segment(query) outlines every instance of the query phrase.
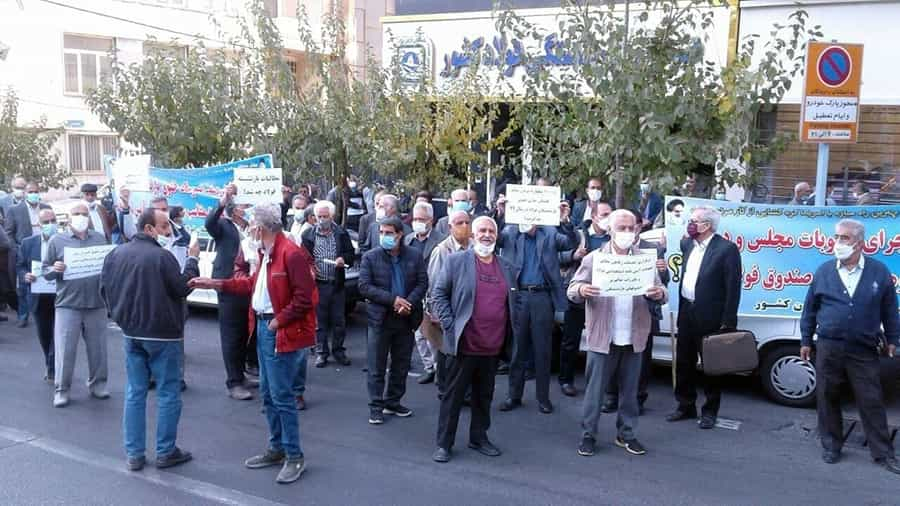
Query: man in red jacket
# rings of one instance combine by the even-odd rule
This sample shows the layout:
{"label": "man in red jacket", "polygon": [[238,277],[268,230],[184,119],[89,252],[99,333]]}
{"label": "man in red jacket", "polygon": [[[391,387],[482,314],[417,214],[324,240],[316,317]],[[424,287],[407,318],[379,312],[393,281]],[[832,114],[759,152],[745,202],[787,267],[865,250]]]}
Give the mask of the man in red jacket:
{"label": "man in red jacket", "polygon": [[318,302],[318,295],[312,272],[312,260],[304,249],[296,245],[282,233],[280,209],[277,205],[254,206],[249,235],[252,248],[259,252],[259,268],[251,275],[239,274],[229,279],[196,278],[190,282],[193,288],[215,289],[227,293],[250,296],[251,325],[256,325],[260,373],[260,394],[263,398],[270,435],[266,453],[248,459],[244,464],[249,468],[254,469],[283,464],[276,481],[280,483],[288,483],[298,480],[305,469],[304,459],[300,444],[300,434],[297,409],[292,387],[301,360],[306,360],[307,348],[314,346],[316,324],[315,307]]}

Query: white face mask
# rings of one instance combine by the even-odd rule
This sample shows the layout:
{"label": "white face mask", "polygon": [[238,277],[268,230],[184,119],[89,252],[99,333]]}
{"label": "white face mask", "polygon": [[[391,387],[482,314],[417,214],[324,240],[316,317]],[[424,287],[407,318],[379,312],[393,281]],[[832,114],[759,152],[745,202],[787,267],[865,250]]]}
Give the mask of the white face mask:
{"label": "white face mask", "polygon": [[634,232],[616,232],[613,239],[616,247],[621,250],[625,250],[630,248],[634,243],[636,235]]}
{"label": "white face mask", "polygon": [[88,229],[89,225],[89,220],[88,216],[78,215],[71,216],[70,225],[73,230],[78,233],[83,233]]}
{"label": "white face mask", "polygon": [[530,232],[532,228],[532,225],[519,224],[518,226],[520,233],[524,234]]}
{"label": "white face mask", "polygon": [[480,242],[476,242],[473,247],[475,254],[481,257],[486,257],[490,255],[494,252],[495,247],[495,243],[485,244]]}
{"label": "white face mask", "polygon": [[650,184],[648,183],[641,183],[640,186],[640,191],[645,194],[649,192],[650,188]]}
{"label": "white face mask", "polygon": [[607,232],[609,228],[609,218],[605,217],[598,222],[597,225],[598,228],[605,232]]}
{"label": "white face mask", "polygon": [[352,181],[350,182],[348,182],[348,186],[350,189],[354,189],[357,187],[357,183]]}
{"label": "white face mask", "polygon": [[596,202],[602,199],[602,190],[596,189],[588,189],[587,191],[588,197],[592,202]]}
{"label": "white face mask", "polygon": [[385,217],[385,212],[383,208],[376,208],[376,220],[380,221],[381,220]]}
{"label": "white face mask", "polygon": [[835,243],[833,250],[834,254],[837,259],[842,261],[847,259],[854,254],[854,248],[853,246],[841,243]]}
{"label": "white face mask", "polygon": [[25,191],[22,189],[13,189],[12,193],[14,198],[17,200],[19,200],[23,199],[25,195]]}
{"label": "white face mask", "polygon": [[417,234],[422,234],[426,233],[428,229],[428,225],[426,223],[417,221],[412,221],[412,230]]}

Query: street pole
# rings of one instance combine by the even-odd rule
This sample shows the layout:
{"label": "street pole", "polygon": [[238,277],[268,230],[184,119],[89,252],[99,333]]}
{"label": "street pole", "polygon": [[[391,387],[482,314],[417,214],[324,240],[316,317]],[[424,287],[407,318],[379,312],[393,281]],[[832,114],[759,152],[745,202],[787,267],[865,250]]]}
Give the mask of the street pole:
{"label": "street pole", "polygon": [[816,183],[815,198],[814,202],[816,206],[824,206],[826,201],[828,165],[829,166],[830,145],[827,143],[818,143],[818,149]]}
{"label": "street pole", "polygon": [[[622,208],[624,205],[624,171],[621,165],[620,148],[616,150],[615,158],[616,172],[616,196],[615,200],[616,208]],[[630,0],[625,0],[625,31],[624,42],[622,46],[622,60],[624,63],[628,44],[630,20]]]}

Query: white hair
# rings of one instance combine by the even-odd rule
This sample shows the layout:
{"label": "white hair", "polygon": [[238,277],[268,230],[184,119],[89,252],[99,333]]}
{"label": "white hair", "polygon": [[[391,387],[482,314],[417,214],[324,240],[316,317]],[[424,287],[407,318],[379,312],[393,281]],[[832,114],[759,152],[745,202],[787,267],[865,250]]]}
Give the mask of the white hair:
{"label": "white hair", "polygon": [[413,208],[413,213],[418,209],[426,211],[427,216],[432,220],[434,216],[434,212],[433,207],[430,203],[424,202],[417,202]]}
{"label": "white hair", "polygon": [[498,231],[498,227],[496,221],[489,216],[483,215],[474,219],[474,220],[471,224],[473,232],[477,228],[478,224],[483,221],[488,221],[493,225],[495,232]]}
{"label": "white hair", "polygon": [[627,209],[617,209],[608,214],[609,228],[612,229],[617,220],[618,220],[622,217],[628,217],[635,221],[635,225],[637,223],[635,214]]}
{"label": "white hair", "polygon": [[836,224],[835,229],[842,228],[850,229],[857,240],[863,240],[865,236],[865,227],[863,223],[859,221],[851,219],[842,219]]}
{"label": "white hair", "polygon": [[448,215],[448,224],[452,224],[455,218],[459,216],[464,216],[468,219],[469,215],[466,211],[458,210],[451,210]]}
{"label": "white hair", "polygon": [[281,214],[280,206],[276,204],[261,204],[253,207],[252,216],[253,223],[272,232],[280,232],[282,229]]}
{"label": "white hair", "polygon": [[453,201],[468,200],[469,197],[468,190],[464,189],[457,189],[452,191],[451,198]]}
{"label": "white hair", "polygon": [[796,184],[794,188],[794,192],[797,193],[802,189],[805,187],[808,188],[811,186],[808,183],[804,182],[800,182]]}
{"label": "white hair", "polygon": [[709,223],[713,232],[717,231],[721,216],[720,212],[715,208],[711,206],[702,205],[693,208],[692,212],[699,212],[701,221]]}
{"label": "white hair", "polygon": [[392,208],[399,211],[399,202],[398,198],[394,195],[390,194],[386,194],[381,197],[380,203],[383,209],[389,203]]}
{"label": "white hair", "polygon": [[335,206],[330,200],[320,200],[315,203],[313,211],[317,214],[322,209],[328,209],[330,216],[334,217],[336,210]]}

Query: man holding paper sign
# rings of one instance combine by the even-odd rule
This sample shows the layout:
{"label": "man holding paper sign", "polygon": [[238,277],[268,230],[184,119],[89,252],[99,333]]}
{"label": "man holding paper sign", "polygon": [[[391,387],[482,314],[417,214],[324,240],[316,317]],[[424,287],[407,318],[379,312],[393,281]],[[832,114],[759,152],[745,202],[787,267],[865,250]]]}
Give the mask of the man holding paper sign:
{"label": "man holding paper sign", "polygon": [[634,246],[636,235],[639,231],[635,217],[630,211],[622,209],[613,212],[609,217],[611,242],[585,257],[567,290],[568,299],[576,303],[584,302],[586,307],[586,334],[581,346],[587,353],[586,385],[582,420],[583,436],[577,452],[584,457],[594,454],[601,410],[608,383],[615,378],[619,386],[620,401],[617,424],[618,434],[614,443],[634,455],[644,455],[646,451],[634,435],[639,415],[637,393],[643,351],[646,346],[652,321],[649,302],[665,303],[667,294],[655,269],[656,255],[644,255]]}
{"label": "man holding paper sign", "polygon": [[[106,388],[107,372],[107,346],[104,334],[107,326],[107,313],[105,304],[101,296],[99,275],[102,268],[103,256],[92,259],[93,265],[83,258],[76,270],[73,257],[78,250],[107,245],[106,237],[101,232],[90,230],[90,216],[87,204],[80,202],[71,207],[69,231],[55,235],[49,242],[46,256],[43,261],[44,278],[57,282],[55,306],[55,378],[56,392],[53,403],[54,407],[65,407],[69,401],[69,395],[79,338],[84,339],[88,357],[89,373],[88,385],[92,396],[101,399],[110,397]],[[97,273],[89,274],[95,266]]]}

